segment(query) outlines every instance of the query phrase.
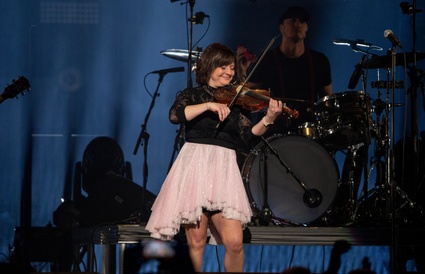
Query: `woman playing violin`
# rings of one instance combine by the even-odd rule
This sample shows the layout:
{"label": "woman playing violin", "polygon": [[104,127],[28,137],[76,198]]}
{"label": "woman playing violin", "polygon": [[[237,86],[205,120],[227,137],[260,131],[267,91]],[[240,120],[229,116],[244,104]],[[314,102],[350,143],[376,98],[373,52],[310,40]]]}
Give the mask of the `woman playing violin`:
{"label": "woman playing violin", "polygon": [[249,118],[249,111],[236,105],[230,108],[227,104],[217,102],[214,97],[214,91],[230,84],[235,74],[235,54],[229,47],[215,42],[206,48],[196,66],[196,77],[197,87],[186,89],[178,95],[169,112],[169,120],[175,124],[184,123],[186,142],[181,149],[167,176],[152,208],[152,212],[146,227],[152,237],[169,241],[180,231],[180,226],[184,227],[191,260],[196,272],[202,271],[202,263],[208,228],[218,243],[223,244],[225,248],[224,265],[226,272],[242,272],[244,264],[243,230],[251,219],[252,213],[237,162],[235,149],[243,144],[248,146],[266,132],[268,127],[282,112],[282,102],[273,99],[269,100],[267,112],[261,121],[254,125]]}

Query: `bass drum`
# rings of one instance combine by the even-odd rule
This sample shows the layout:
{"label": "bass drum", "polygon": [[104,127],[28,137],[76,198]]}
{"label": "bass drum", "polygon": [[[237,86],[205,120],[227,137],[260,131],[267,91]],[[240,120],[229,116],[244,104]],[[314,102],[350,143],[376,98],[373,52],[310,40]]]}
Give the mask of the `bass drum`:
{"label": "bass drum", "polygon": [[[339,181],[339,174],[337,166],[334,160],[326,150],[318,143],[305,137],[296,135],[280,136],[271,136],[253,149],[244,163],[242,173],[246,190],[254,212],[260,212],[268,203],[272,218],[282,223],[297,225],[306,225],[318,219],[329,209],[336,195]],[[320,198],[320,202],[312,206],[306,198],[309,192]],[[278,154],[272,153],[270,147]],[[307,193],[302,185],[309,190]]]}

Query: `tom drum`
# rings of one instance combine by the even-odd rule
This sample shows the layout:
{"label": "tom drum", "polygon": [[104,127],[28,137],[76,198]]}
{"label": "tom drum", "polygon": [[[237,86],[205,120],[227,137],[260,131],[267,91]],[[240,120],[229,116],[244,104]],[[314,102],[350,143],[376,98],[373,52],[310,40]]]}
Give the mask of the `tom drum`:
{"label": "tom drum", "polygon": [[318,129],[322,144],[335,149],[344,149],[362,142],[370,143],[370,129],[372,125],[370,97],[364,91],[350,91],[346,92],[336,93],[324,97],[315,103],[315,112],[318,119]]}

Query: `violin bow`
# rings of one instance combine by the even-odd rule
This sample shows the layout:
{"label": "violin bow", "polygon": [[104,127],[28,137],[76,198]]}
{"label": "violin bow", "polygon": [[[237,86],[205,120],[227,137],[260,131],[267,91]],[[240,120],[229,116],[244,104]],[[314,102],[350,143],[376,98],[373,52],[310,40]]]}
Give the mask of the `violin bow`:
{"label": "violin bow", "polygon": [[[269,42],[265,49],[260,56],[258,60],[255,64],[253,68],[242,84],[236,90],[236,94],[230,103],[228,107],[231,109],[235,103],[242,89],[246,84],[249,80],[253,73],[261,62],[265,55],[269,50],[274,43],[275,41],[281,34],[278,34],[278,35],[272,38]],[[221,122],[220,120],[216,126],[217,129],[220,126]]]}
{"label": "violin bow", "polygon": [[239,94],[242,89],[242,87],[244,87],[249,80],[256,69],[261,62],[265,55],[269,50],[274,43],[275,41],[281,34],[278,34],[278,35],[274,37],[270,40],[268,44],[251,71],[242,84],[236,91],[236,95],[235,96],[229,105],[229,109],[230,108],[234,105]]}

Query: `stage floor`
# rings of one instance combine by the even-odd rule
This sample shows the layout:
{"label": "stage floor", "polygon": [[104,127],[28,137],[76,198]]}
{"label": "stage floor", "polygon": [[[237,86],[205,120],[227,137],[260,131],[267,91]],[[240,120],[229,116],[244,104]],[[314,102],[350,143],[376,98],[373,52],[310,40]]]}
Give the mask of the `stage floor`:
{"label": "stage floor", "polygon": [[[398,245],[409,246],[425,246],[425,227],[401,227],[397,229],[390,227],[331,227],[309,226],[282,226],[271,225],[267,226],[247,226],[247,233],[250,239],[247,243],[255,244],[292,245],[332,245],[337,240],[345,240],[352,245],[386,245],[391,246],[395,240]],[[102,244],[133,243],[150,238],[148,233],[144,228],[144,224],[123,224],[114,226],[106,226],[95,228],[84,228],[78,229],[76,236],[79,242]]]}
{"label": "stage floor", "polygon": [[[316,271],[321,271],[326,268],[332,247],[336,241],[345,240],[352,246],[350,254],[345,256],[345,260],[342,267],[346,269],[352,269],[360,265],[364,256],[370,258],[374,261],[376,273],[390,273],[391,255],[393,250],[398,250],[402,252],[413,247],[425,247],[425,227],[401,227],[396,230],[391,227],[331,227],[309,226],[287,226],[269,225],[267,226],[248,226],[245,232],[246,236],[245,252],[246,256],[246,267],[248,272],[278,272],[291,265],[305,265]],[[110,253],[114,246],[118,245],[121,252],[127,244],[136,244],[148,242],[152,240],[142,224],[123,224],[90,228],[79,228],[74,235],[74,241],[80,245],[89,244],[100,245],[103,250],[103,256]],[[224,254],[222,245],[208,244],[205,253],[205,272],[219,272],[223,270],[222,259]],[[103,273],[115,273],[116,264],[112,264],[103,269]],[[179,239],[184,240],[184,235],[177,235]],[[104,262],[109,260],[103,257]]]}

